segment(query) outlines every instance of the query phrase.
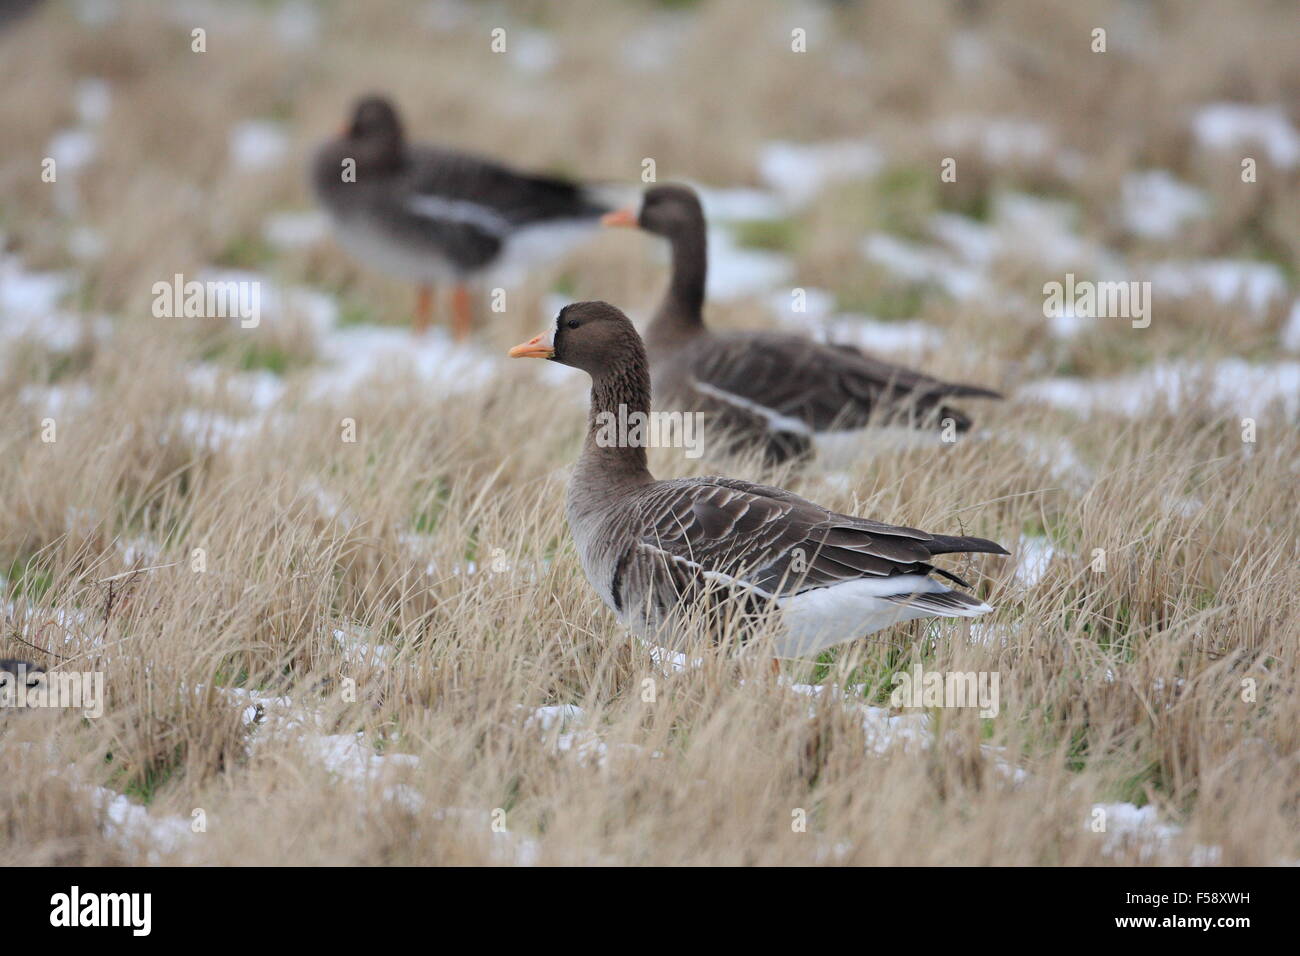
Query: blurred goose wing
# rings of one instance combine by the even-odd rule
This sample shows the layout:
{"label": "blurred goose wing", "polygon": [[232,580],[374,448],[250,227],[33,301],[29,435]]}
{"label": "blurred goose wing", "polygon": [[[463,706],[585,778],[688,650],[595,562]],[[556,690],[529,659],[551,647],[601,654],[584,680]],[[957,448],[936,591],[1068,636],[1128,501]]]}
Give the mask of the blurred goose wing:
{"label": "blurred goose wing", "polygon": [[925,417],[938,411],[940,417],[953,417],[959,429],[970,427],[967,416],[941,404],[946,397],[1001,397],[996,392],[974,386],[947,382],[869,356],[850,346],[823,345],[798,336],[764,333],[712,337],[709,346],[695,351],[689,358],[698,390],[719,401],[729,400],[767,418],[773,427],[789,431],[798,424],[814,432],[865,427],[874,411],[887,421],[901,413]]}
{"label": "blurred goose wing", "polygon": [[514,235],[529,227],[596,219],[609,208],[589,194],[587,187],[559,178],[517,172],[490,160],[467,154],[414,146],[411,150],[410,175],[393,212],[407,220],[407,227],[424,233],[444,249],[448,258],[463,269],[479,268],[491,261]]}

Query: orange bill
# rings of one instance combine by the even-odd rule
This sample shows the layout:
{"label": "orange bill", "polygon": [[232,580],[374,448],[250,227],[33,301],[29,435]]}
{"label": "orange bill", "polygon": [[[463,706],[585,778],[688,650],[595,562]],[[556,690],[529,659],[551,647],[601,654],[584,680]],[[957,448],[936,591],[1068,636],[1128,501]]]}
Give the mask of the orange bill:
{"label": "orange bill", "polygon": [[605,214],[600,220],[602,225],[608,227],[614,226],[629,227],[636,227],[638,223],[635,209],[628,207]]}
{"label": "orange bill", "polygon": [[553,337],[553,332],[547,331],[536,336],[524,343],[517,345],[510,349],[508,353],[509,357],[550,358],[554,356]]}

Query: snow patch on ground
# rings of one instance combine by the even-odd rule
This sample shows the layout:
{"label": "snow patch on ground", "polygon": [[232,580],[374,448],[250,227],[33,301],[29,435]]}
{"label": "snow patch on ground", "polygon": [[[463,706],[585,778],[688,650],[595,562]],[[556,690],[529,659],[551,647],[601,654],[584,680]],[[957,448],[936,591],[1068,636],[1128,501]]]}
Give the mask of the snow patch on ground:
{"label": "snow patch on ground", "polygon": [[399,753],[385,754],[376,753],[362,732],[354,734],[317,735],[313,734],[304,735],[301,740],[304,751],[332,774],[347,782],[360,783],[373,779],[393,768],[414,768],[419,766],[419,759],[416,755]]}
{"label": "snow patch on ground", "polygon": [[1057,378],[1030,383],[1017,392],[1018,399],[1047,404],[1083,415],[1102,410],[1134,418],[1145,416],[1153,407],[1173,411],[1185,403],[1194,404],[1199,400],[1230,414],[1243,417],[1262,418],[1268,408],[1277,403],[1287,418],[1300,414],[1300,362],[1288,361],[1257,365],[1238,358],[1226,358],[1213,363],[1171,362],[1157,364],[1130,375],[1104,380]]}
{"label": "snow patch on ground", "polygon": [[879,149],[866,140],[846,140],[818,143],[799,143],[775,140],[760,147],[757,161],[759,175],[763,182],[778,193],[786,203],[795,208],[808,204],[826,185],[835,182],[872,177],[884,166],[884,157]]}
{"label": "snow patch on ground", "polygon": [[[293,317],[305,321],[317,335],[323,335],[333,328],[338,318],[339,308],[334,297],[311,287],[286,285],[265,273],[246,270],[220,269],[206,269],[199,274],[198,281],[205,283],[238,283],[242,285],[256,285],[260,312],[259,324],[281,322]],[[235,315],[230,320],[238,325],[242,319]]]}
{"label": "snow patch on ground", "polygon": [[707,300],[728,301],[767,291],[776,286],[788,283],[794,272],[794,266],[789,257],[774,252],[745,248],[738,245],[730,232],[724,229],[710,229],[708,234],[709,266],[706,282]]}
{"label": "snow patch on ground", "polygon": [[[1183,830],[1177,825],[1161,822],[1155,807],[1148,805],[1140,808],[1131,803],[1099,803],[1093,805],[1090,817],[1085,825],[1089,832],[1093,832],[1094,821],[1105,820],[1105,830],[1100,832],[1103,838],[1102,854],[1112,857],[1130,849],[1135,849],[1141,862],[1152,862],[1170,852],[1176,839]],[[1217,865],[1222,855],[1221,847],[1197,845],[1192,847],[1187,862],[1193,866]]]}
{"label": "snow patch on ground", "polygon": [[656,21],[629,34],[621,43],[618,64],[627,71],[638,74],[649,74],[662,72],[668,69],[676,58],[684,37],[686,24],[681,16],[662,12]]}
{"label": "snow patch on ground", "polygon": [[513,29],[509,35],[506,57],[514,68],[527,76],[536,77],[548,73],[558,61],[559,55],[555,41],[544,31],[532,29]]}
{"label": "snow patch on ground", "polygon": [[858,315],[841,314],[822,324],[819,330],[819,338],[828,343],[853,345],[870,352],[876,351],[917,356],[942,346],[945,339],[943,330],[920,320],[909,320],[885,322]]}
{"label": "snow patch on ground", "polygon": [[289,149],[289,140],[282,124],[267,120],[246,120],[235,125],[230,132],[229,143],[229,159],[236,168],[245,171],[255,171],[275,166],[285,158]]}
{"label": "snow patch on ground", "polygon": [[19,402],[25,406],[36,410],[41,417],[50,417],[58,419],[86,410],[93,406],[95,397],[94,390],[86,383],[76,383],[66,386],[56,385],[48,386],[32,385],[24,386],[18,393]]}
{"label": "snow patch on ground", "polygon": [[275,32],[278,39],[284,46],[292,48],[309,48],[317,41],[319,30],[319,14],[315,6],[306,0],[288,0],[278,6],[272,16]]}
{"label": "snow patch on ground", "polygon": [[963,301],[985,296],[989,291],[988,282],[982,270],[965,266],[943,249],[903,239],[888,233],[871,233],[862,241],[861,250],[865,258],[901,278],[911,282],[932,284],[942,289],[954,299]]}
{"label": "snow patch on ground", "polygon": [[79,127],[61,130],[55,133],[46,146],[46,155],[54,160],[56,175],[60,173],[76,173],[89,164],[98,153],[99,145],[98,138],[94,131]]}
{"label": "snow patch on ground", "polygon": [[753,188],[723,188],[711,187],[692,182],[690,184],[698,194],[707,221],[713,223],[781,219],[789,213],[778,196],[770,192]]}
{"label": "snow patch on ground", "polygon": [[1280,336],[1280,344],[1286,350],[1294,352],[1300,352],[1300,299],[1297,299],[1293,304]]}
{"label": "snow patch on ground", "polygon": [[287,388],[281,377],[267,370],[243,371],[229,370],[213,364],[204,364],[192,367],[186,373],[186,381],[194,392],[202,399],[213,400],[225,395],[233,395],[256,411],[264,411],[279,403]]}
{"label": "snow patch on ground", "polygon": [[1014,575],[1017,582],[1026,589],[1036,587],[1045,575],[1057,551],[1048,538],[1040,536],[1021,535],[1015,554],[1015,566]]}
{"label": "snow patch on ground", "polygon": [[295,211],[275,213],[267,217],[263,224],[262,234],[264,239],[276,249],[289,250],[307,247],[322,241],[329,236],[329,221],[326,215],[318,211]]}
{"label": "snow patch on ground", "polygon": [[103,816],[105,836],[122,844],[140,843],[149,846],[148,858],[151,863],[157,863],[163,855],[181,848],[192,834],[191,821],[180,816],[155,816],[144,806],[134,803],[127,797],[104,787],[91,787],[92,804]]}
{"label": "snow patch on ground", "polygon": [[1280,105],[1262,105],[1222,102],[1203,106],[1192,119],[1193,134],[1200,145],[1210,150],[1238,152],[1251,147],[1262,147],[1272,162],[1283,168],[1293,168],[1300,163],[1300,135],[1292,124],[1285,109]]}
{"label": "snow patch on ground", "polygon": [[915,355],[942,346],[944,339],[943,330],[919,320],[881,321],[858,313],[834,313],[835,299],[831,293],[818,288],[805,288],[802,312],[795,311],[792,297],[786,292],[777,292],[768,297],[768,304],[773,314],[783,326],[828,344],[851,345],[865,350]]}
{"label": "snow patch on ground", "polygon": [[84,652],[102,645],[102,638],[92,632],[92,622],[89,613],[79,608],[41,608],[25,600],[21,606],[16,602],[10,601],[0,605],[0,620],[13,629],[11,633],[23,641],[44,650],[59,643],[53,640],[61,635],[63,645],[77,644]]}
{"label": "snow patch on ground", "polygon": [[6,346],[20,340],[32,342],[52,352],[64,353],[73,351],[83,345],[108,339],[112,333],[112,322],[104,317],[82,317],[71,313],[29,314],[11,313],[6,317],[0,313],[0,346]]}
{"label": "snow patch on ground", "polygon": [[155,540],[146,537],[138,536],[127,539],[118,539],[114,541],[114,546],[125,565],[133,567],[138,566],[153,566],[158,559],[162,546]]}
{"label": "snow patch on ground", "polygon": [[377,378],[390,379],[395,368],[408,367],[424,382],[443,394],[452,394],[491,383],[500,361],[477,347],[456,343],[442,329],[434,329],[419,338],[414,338],[408,329],[371,326],[353,326],[332,331],[320,341],[320,355],[328,367],[315,375],[311,389],[312,397],[319,399],[342,396],[366,380]]}
{"label": "snow patch on ground", "polygon": [[968,641],[971,645],[989,648],[1004,648],[1018,640],[1020,628],[1015,623],[1007,624],[999,621],[991,620],[986,617],[971,621],[968,636]]}
{"label": "snow patch on ground", "polygon": [[1279,267],[1270,263],[1241,260],[1164,261],[1151,264],[1143,270],[1152,283],[1154,292],[1182,298],[1207,296],[1220,305],[1246,304],[1256,315],[1263,314],[1275,300],[1283,298],[1288,292],[1286,277]]}
{"label": "snow patch on ground", "polygon": [[[836,303],[836,296],[828,290],[814,287],[798,287],[792,290],[774,292],[766,299],[773,314],[785,324],[800,325],[827,319],[833,314]],[[802,311],[796,311],[796,302],[801,300]],[[801,297],[795,294],[802,293]]]}
{"label": "snow patch on ground", "polygon": [[636,636],[635,641],[647,651],[656,669],[666,676],[670,676],[675,673],[700,667],[704,663],[702,658],[688,658],[686,654],[656,645]]}
{"label": "snow patch on ground", "polygon": [[80,22],[90,27],[102,27],[115,20],[120,12],[120,0],[76,0],[72,5],[75,15]]}
{"label": "snow patch on ground", "polygon": [[177,419],[179,431],[186,444],[210,453],[233,449],[259,433],[267,421],[261,416],[239,419],[210,409],[190,408],[181,411]]}
{"label": "snow patch on ground", "polygon": [[1188,222],[1204,217],[1208,213],[1209,203],[1204,193],[1180,181],[1167,171],[1158,169],[1129,173],[1122,182],[1122,214],[1124,223],[1129,232],[1144,238],[1160,240],[1173,239]]}
{"label": "snow patch on ground", "polygon": [[969,217],[952,213],[937,213],[930,220],[928,226],[932,236],[946,245],[962,259],[973,265],[990,266],[999,253],[1001,248],[1001,240],[993,227]]}
{"label": "snow patch on ground", "polygon": [[985,162],[995,166],[1048,164],[1064,178],[1076,178],[1082,170],[1082,158],[1076,153],[1058,149],[1055,134],[1050,128],[1036,121],[1021,118],[972,115],[954,115],[935,122],[931,128],[931,134],[938,146],[953,151],[953,155],[971,151],[977,152]]}
{"label": "snow patch on ground", "polygon": [[80,122],[89,126],[103,123],[111,112],[112,100],[112,90],[107,82],[98,77],[87,77],[79,81],[74,92],[74,104]]}
{"label": "snow patch on ground", "polygon": [[[454,820],[463,823],[467,834],[491,834],[494,854],[505,864],[534,865],[540,852],[538,842],[497,827],[492,814],[484,810],[449,807],[429,809],[423,796],[414,786],[393,779],[417,770],[422,764],[418,755],[403,753],[378,753],[364,734],[327,734],[322,732],[320,716],[295,706],[291,698],[270,696],[240,688],[223,688],[223,692],[244,708],[244,724],[256,728],[250,740],[250,749],[255,749],[270,739],[289,739],[298,745],[303,753],[343,783],[359,788],[382,784],[382,797],[414,814],[427,813],[438,820]],[[577,716],[581,716],[581,708],[573,708]],[[368,644],[373,649],[383,645]]]}
{"label": "snow patch on ground", "polygon": [[39,271],[28,271],[17,255],[0,254],[0,320],[5,322],[0,327],[0,334],[4,334],[13,316],[43,318],[57,309],[58,304],[74,285],[72,277],[65,272]]}
{"label": "snow patch on ground", "polygon": [[341,650],[342,656],[345,661],[352,664],[375,665],[387,663],[391,658],[392,647],[384,643],[374,642],[366,629],[355,625],[332,629],[332,638]]}
{"label": "snow patch on ground", "polygon": [[67,248],[70,255],[81,262],[87,262],[95,260],[101,257],[105,248],[105,244],[101,235],[95,230],[86,226],[74,226],[69,232],[67,240]]}
{"label": "snow patch on ground", "polygon": [[[860,716],[868,751],[879,756],[885,754],[895,747],[900,747],[906,752],[916,753],[928,749],[933,742],[929,715],[922,713],[895,714],[887,708],[863,704],[846,698],[844,704]],[[789,689],[797,694],[818,698],[829,691],[838,693],[838,689],[824,685],[795,684],[789,684]],[[814,719],[818,713],[815,707],[809,709],[809,719]]]}
{"label": "snow patch on ground", "polygon": [[1077,230],[1078,211],[1072,203],[1022,193],[1008,192],[994,197],[992,213],[999,237],[1002,255],[1013,260],[1035,262],[1061,273],[1087,271],[1100,279],[1126,278],[1128,270],[1121,257],[1101,244],[1080,236]]}
{"label": "snow patch on ground", "polygon": [[[574,705],[554,705],[534,708],[524,722],[525,728],[533,728],[550,747],[550,753],[572,756],[580,766],[604,767],[610,748],[595,731],[583,726],[587,716],[581,707]],[[625,745],[621,749],[644,754],[643,748]]]}

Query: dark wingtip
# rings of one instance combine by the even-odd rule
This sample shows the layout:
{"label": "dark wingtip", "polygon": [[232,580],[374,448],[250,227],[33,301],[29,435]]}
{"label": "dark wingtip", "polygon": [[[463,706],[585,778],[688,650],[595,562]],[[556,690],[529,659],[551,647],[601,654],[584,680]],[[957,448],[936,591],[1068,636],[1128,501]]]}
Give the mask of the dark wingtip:
{"label": "dark wingtip", "polygon": [[970,543],[979,545],[979,547],[972,547],[970,551],[976,551],[980,553],[988,553],[1009,556],[1010,552],[1006,550],[1003,546],[989,539],[977,538],[966,538]]}
{"label": "dark wingtip", "polygon": [[1005,399],[1004,395],[998,391],[980,386],[965,384],[956,384],[949,387],[951,389],[943,394],[947,397]]}
{"label": "dark wingtip", "polygon": [[1001,555],[1010,555],[1008,551],[1000,545],[988,539],[964,536],[933,535],[930,541],[923,542],[931,554],[964,553],[987,553]]}
{"label": "dark wingtip", "polygon": [[950,419],[957,431],[963,434],[969,431],[973,424],[969,416],[955,408],[945,405],[940,408],[939,422],[942,426]]}

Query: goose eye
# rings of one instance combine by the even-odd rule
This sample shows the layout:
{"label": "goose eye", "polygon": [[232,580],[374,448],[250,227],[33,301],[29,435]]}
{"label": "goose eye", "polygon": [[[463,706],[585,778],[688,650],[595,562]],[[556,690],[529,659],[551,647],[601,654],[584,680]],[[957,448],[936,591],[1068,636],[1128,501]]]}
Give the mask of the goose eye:
{"label": "goose eye", "polygon": [[571,330],[579,327],[579,321],[575,319],[571,319],[566,321],[566,327]]}

